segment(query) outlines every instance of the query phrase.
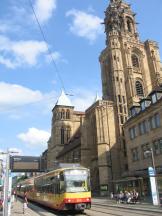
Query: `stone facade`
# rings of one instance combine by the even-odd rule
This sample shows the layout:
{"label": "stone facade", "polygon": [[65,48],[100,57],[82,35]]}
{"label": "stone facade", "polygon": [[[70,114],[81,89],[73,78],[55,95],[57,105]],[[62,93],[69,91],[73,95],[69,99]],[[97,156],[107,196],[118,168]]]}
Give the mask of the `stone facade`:
{"label": "stone facade", "polygon": [[[108,192],[113,191],[114,181],[121,178],[128,170],[131,166],[130,151],[127,147],[127,135],[125,140],[123,124],[127,121],[129,114],[129,109],[133,106],[138,106],[139,101],[150,93],[154,89],[162,83],[162,72],[158,47],[156,42],[148,40],[143,43],[140,41],[135,19],[135,13],[131,10],[130,5],[120,0],[111,0],[109,5],[105,12],[105,17],[104,21],[106,37],[106,47],[101,53],[99,59],[101,67],[102,88],[103,100],[97,100],[83,113],[74,111],[74,107],[68,103],[57,103],[53,110],[51,137],[48,143],[48,169],[54,168],[54,161],[67,162],[79,162],[84,166],[90,168],[91,172],[91,182],[93,191],[98,191],[108,186]],[[66,114],[67,110],[69,114],[67,119]],[[63,132],[64,138],[61,137]],[[69,131],[67,137],[67,131]]]}

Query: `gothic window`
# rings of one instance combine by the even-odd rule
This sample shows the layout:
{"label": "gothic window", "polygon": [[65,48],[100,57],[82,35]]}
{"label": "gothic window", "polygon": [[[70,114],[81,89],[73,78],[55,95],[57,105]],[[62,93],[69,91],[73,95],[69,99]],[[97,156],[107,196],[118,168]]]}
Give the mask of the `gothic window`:
{"label": "gothic window", "polygon": [[137,96],[143,97],[144,95],[143,87],[140,81],[136,81],[136,85],[135,83],[136,87],[136,92]]}
{"label": "gothic window", "polygon": [[67,128],[66,134],[67,132],[66,136],[67,134],[67,143],[69,141],[71,134],[71,129],[69,125]]}
{"label": "gothic window", "polygon": [[139,68],[139,59],[138,58],[134,53],[131,58],[132,58],[132,63],[133,67]]}
{"label": "gothic window", "polygon": [[130,33],[132,33],[132,32],[133,28],[132,30],[133,22],[131,18],[128,18],[127,21],[127,28]]}
{"label": "gothic window", "polygon": [[65,131],[63,127],[61,129],[61,144],[64,144],[65,141],[64,138]]}
{"label": "gothic window", "polygon": [[66,119],[70,119],[70,111],[68,109],[66,112]]}
{"label": "gothic window", "polygon": [[63,109],[61,112],[61,119],[65,119],[65,111]]}

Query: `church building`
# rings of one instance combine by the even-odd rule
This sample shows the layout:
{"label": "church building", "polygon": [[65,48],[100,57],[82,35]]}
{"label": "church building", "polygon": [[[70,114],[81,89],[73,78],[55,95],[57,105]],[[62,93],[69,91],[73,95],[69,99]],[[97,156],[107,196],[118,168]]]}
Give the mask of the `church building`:
{"label": "church building", "polygon": [[106,37],[106,45],[99,57],[99,61],[101,66],[102,92],[102,99],[96,98],[95,102],[84,112],[75,111],[73,105],[63,91],[61,95],[52,111],[53,112],[51,137],[48,143],[48,170],[52,169],[56,161],[74,163],[76,162],[89,168],[91,172],[91,176],[92,192],[109,193],[115,190],[115,186],[114,182],[126,176],[128,172],[129,164],[126,140],[123,127],[129,116],[129,111],[131,107],[138,105],[140,100],[147,96],[152,91],[162,84],[162,66],[160,60],[159,50],[157,42],[150,40],[142,42],[137,29],[137,24],[135,19],[136,15],[132,10],[129,4],[121,0],[111,0],[105,12],[104,22]]}

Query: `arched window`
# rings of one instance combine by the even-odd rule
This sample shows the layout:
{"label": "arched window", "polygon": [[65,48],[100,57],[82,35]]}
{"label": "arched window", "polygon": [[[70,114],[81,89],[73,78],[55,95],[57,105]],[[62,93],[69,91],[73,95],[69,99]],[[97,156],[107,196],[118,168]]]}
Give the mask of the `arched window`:
{"label": "arched window", "polygon": [[71,136],[71,130],[70,126],[68,126],[66,131],[66,135],[67,141],[68,142]]}
{"label": "arched window", "polygon": [[136,87],[136,90],[137,96],[143,97],[144,95],[143,87],[141,82],[140,81],[136,81],[136,85],[135,83]]}
{"label": "arched window", "polygon": [[128,19],[127,22],[127,28],[129,32],[132,32],[132,26],[131,25],[132,23],[130,19]]}
{"label": "arched window", "polygon": [[66,119],[70,119],[70,111],[68,109],[66,112]]}
{"label": "arched window", "polygon": [[64,136],[65,132],[64,128],[62,126],[61,131],[61,144],[64,144],[65,142]]}
{"label": "arched window", "polygon": [[132,54],[131,59],[132,57],[132,63],[133,67],[139,68],[139,60],[137,56],[138,55]]}
{"label": "arched window", "polygon": [[61,112],[61,119],[65,119],[65,111],[63,109]]}

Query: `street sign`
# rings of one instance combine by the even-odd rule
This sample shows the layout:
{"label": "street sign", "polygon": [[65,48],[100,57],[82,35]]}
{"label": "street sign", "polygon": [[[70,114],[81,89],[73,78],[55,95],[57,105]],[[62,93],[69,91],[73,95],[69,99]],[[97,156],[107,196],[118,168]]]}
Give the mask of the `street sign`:
{"label": "street sign", "polygon": [[12,172],[39,172],[40,170],[41,163],[41,159],[40,157],[26,156],[11,156],[10,159],[10,168]]}
{"label": "street sign", "polygon": [[157,187],[155,175],[155,171],[153,167],[149,167],[148,170],[148,171],[150,178],[151,189],[152,195],[153,204],[156,205],[160,204],[158,202],[158,196]]}

